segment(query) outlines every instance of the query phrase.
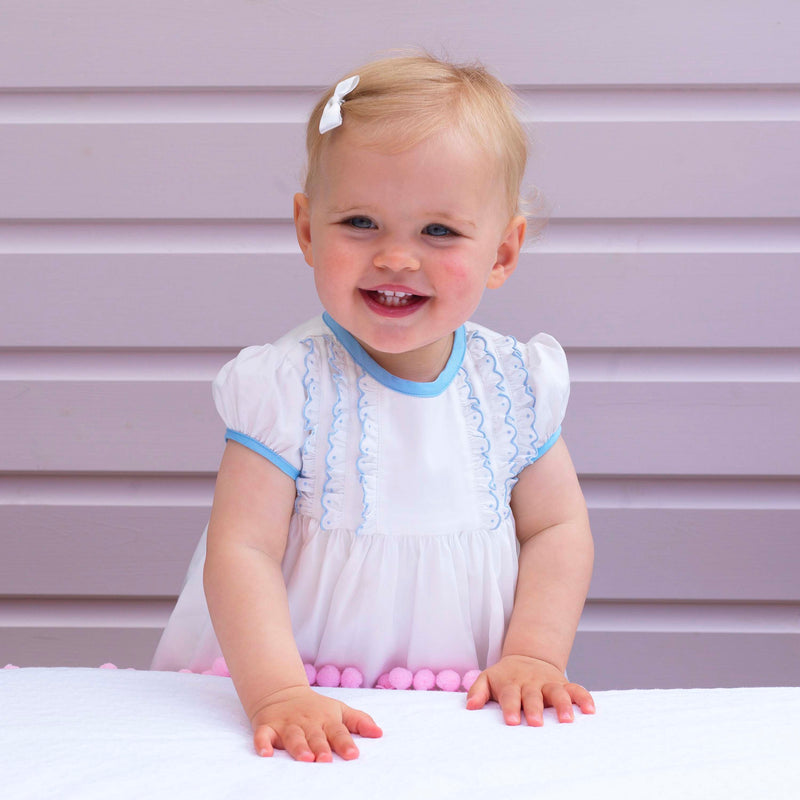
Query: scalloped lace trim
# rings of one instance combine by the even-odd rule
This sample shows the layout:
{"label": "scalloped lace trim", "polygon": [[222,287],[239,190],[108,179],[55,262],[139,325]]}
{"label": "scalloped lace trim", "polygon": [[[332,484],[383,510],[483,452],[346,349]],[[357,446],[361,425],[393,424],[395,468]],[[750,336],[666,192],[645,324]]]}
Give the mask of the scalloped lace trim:
{"label": "scalloped lace trim", "polygon": [[320,526],[327,531],[341,526],[343,500],[346,480],[345,469],[347,410],[348,405],[346,401],[347,383],[344,371],[344,360],[341,345],[330,337],[324,337],[330,348],[328,360],[337,394],[332,411],[332,421],[328,438],[328,449],[325,460],[326,476],[322,491],[321,503],[323,512]]}
{"label": "scalloped lace trim", "polygon": [[504,465],[506,471],[504,506],[506,516],[510,511],[508,504],[510,497],[510,490],[514,482],[510,472],[512,465],[516,464],[519,457],[516,422],[514,417],[512,400],[508,392],[503,375],[498,366],[497,359],[490,349],[487,341],[480,333],[473,331],[468,340],[468,345],[485,386],[493,393],[496,406],[491,411],[503,420],[501,425],[497,426],[496,447],[498,463]]}
{"label": "scalloped lace trim", "polygon": [[484,428],[485,418],[474,392],[466,370],[462,367],[459,371],[460,378],[459,393],[465,412],[465,419],[469,427],[469,440],[473,463],[479,478],[477,485],[482,497],[481,507],[486,517],[488,527],[492,530],[496,530],[502,521],[495,477],[490,458],[491,445]]}
{"label": "scalloped lace trim", "polygon": [[376,417],[377,395],[374,383],[366,371],[362,370],[357,382],[359,394],[358,401],[358,412],[362,432],[359,444],[359,455],[357,459],[357,470],[363,496],[362,511],[362,520],[357,530],[357,534],[374,533],[376,526],[375,518],[377,490],[377,439],[378,425]]}
{"label": "scalloped lace trim", "polygon": [[539,435],[536,429],[536,398],[530,386],[530,376],[517,339],[508,335],[501,343],[509,348],[510,366],[507,376],[517,418],[518,446],[519,450],[517,459],[513,464],[512,475],[507,482],[507,496],[509,497],[517,476],[524,467],[536,460],[538,456],[538,447]]}
{"label": "scalloped lace trim", "polygon": [[297,495],[295,506],[296,511],[312,515],[314,506],[313,501],[315,483],[317,450],[316,439],[319,414],[319,385],[316,377],[319,373],[318,356],[313,338],[309,337],[300,342],[308,348],[304,361],[303,383],[306,397],[306,401],[303,408],[303,421],[306,435],[302,446],[301,473],[296,481]]}

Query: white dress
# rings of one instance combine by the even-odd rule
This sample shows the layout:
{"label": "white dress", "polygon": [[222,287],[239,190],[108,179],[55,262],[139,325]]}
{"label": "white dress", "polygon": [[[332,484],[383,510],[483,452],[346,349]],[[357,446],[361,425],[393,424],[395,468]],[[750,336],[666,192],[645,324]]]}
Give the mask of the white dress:
{"label": "white dress", "polygon": [[[226,437],[252,448],[296,480],[297,494],[283,566],[295,639],[304,663],[359,667],[368,686],[394,667],[466,670],[483,668],[499,659],[516,587],[518,546],[509,501],[519,473],[556,442],[570,391],[563,350],[552,337],[541,333],[526,344],[469,322],[457,331],[448,365],[434,382],[420,383],[397,378],[381,368],[347,331],[326,314],[297,328],[273,344],[246,348],[222,369],[213,384],[215,403],[227,427]],[[221,652],[211,625],[202,587],[205,534],[191,562],[186,582],[153,660],[154,669],[208,669]]]}

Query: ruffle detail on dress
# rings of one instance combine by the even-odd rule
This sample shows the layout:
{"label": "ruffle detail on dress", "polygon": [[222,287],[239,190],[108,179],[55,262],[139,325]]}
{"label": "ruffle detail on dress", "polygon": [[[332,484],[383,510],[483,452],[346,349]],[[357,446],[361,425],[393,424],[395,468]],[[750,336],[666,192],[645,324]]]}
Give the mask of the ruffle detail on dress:
{"label": "ruffle detail on dress", "polygon": [[[495,420],[494,437],[496,444],[496,463],[512,466],[517,463],[520,451],[517,442],[517,427],[513,412],[513,404],[495,356],[490,349],[487,341],[481,333],[472,330],[467,344],[483,383],[491,395],[488,400],[491,404],[489,415]],[[512,482],[507,475],[505,479],[506,485],[505,509],[506,515],[511,512],[508,507],[509,493]]]}
{"label": "ruffle detail on dress", "polygon": [[377,400],[377,393],[373,379],[362,369],[357,381],[358,393],[358,414],[361,425],[361,436],[359,444],[359,455],[356,462],[359,481],[362,491],[362,519],[356,534],[374,533],[377,495],[378,449],[378,423],[376,418]]}
{"label": "ruffle detail on dress", "polygon": [[321,497],[322,514],[321,527],[325,530],[341,527],[342,521],[342,510],[345,487],[345,471],[347,412],[347,383],[344,371],[344,356],[340,344],[329,337],[325,337],[329,348],[328,362],[330,367],[331,376],[336,388],[336,399],[333,406],[331,427],[328,436],[328,449],[325,460],[326,474]]}
{"label": "ruffle detail on dress", "polygon": [[296,511],[308,514],[313,513],[314,506],[313,499],[315,487],[317,448],[316,444],[319,413],[320,390],[318,380],[319,370],[318,355],[314,339],[310,336],[301,342],[307,349],[304,361],[303,383],[306,397],[302,412],[304,429],[306,434],[302,447],[301,460],[301,472],[296,480],[297,498],[295,505]]}
{"label": "ruffle detail on dress", "polygon": [[507,501],[519,473],[539,456],[537,445],[539,438],[536,428],[536,399],[530,385],[530,375],[517,339],[509,335],[498,343],[499,348],[507,348],[507,353],[500,353],[506,362],[506,374],[510,395],[512,399],[517,428],[517,442],[518,452],[516,461],[512,464],[512,474],[507,481],[506,492]]}
{"label": "ruffle detail on dress", "polygon": [[469,426],[469,441],[472,460],[476,475],[480,477],[477,482],[477,489],[481,494],[481,508],[486,520],[485,524],[488,529],[496,530],[502,521],[496,490],[496,481],[490,457],[490,443],[484,428],[485,418],[466,371],[463,367],[459,370],[459,395],[464,408],[464,417]]}

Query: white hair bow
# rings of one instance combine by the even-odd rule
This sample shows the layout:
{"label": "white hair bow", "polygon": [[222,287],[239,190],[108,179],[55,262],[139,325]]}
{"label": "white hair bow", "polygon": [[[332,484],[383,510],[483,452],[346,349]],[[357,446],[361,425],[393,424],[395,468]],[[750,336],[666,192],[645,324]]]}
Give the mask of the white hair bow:
{"label": "white hair bow", "polygon": [[346,95],[350,92],[358,85],[359,79],[359,75],[355,75],[339,82],[336,86],[332,96],[327,102],[324,108],[320,119],[319,130],[321,135],[341,125],[342,121],[341,107]]}

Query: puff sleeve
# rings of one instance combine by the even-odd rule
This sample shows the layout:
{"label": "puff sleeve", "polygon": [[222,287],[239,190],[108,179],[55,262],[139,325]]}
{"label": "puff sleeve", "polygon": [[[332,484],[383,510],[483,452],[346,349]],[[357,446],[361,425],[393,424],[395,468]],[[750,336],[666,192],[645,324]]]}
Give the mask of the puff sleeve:
{"label": "puff sleeve", "polygon": [[303,415],[305,392],[302,376],[290,354],[273,345],[246,347],[221,369],[213,383],[213,396],[217,410],[226,426],[226,441],[236,441],[266,458],[295,481],[300,473],[302,447],[305,434]]}
{"label": "puff sleeve", "polygon": [[561,426],[565,415],[570,393],[569,373],[565,354],[559,343],[551,335],[540,333],[525,344],[515,342],[513,346],[516,351],[517,361],[521,366],[515,372],[515,394],[518,431],[518,454],[515,466],[516,474],[546,453],[555,443],[561,435]]}

